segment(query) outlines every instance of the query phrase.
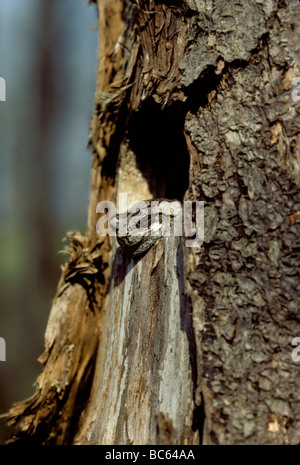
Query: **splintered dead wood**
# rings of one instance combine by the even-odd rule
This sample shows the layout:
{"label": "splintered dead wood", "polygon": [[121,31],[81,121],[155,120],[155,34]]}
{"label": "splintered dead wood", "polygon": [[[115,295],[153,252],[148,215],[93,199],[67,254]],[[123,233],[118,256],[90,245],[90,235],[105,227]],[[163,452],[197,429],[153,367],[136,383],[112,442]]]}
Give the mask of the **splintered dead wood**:
{"label": "splintered dead wood", "polygon": [[17,437],[10,440],[34,437],[37,442],[44,443],[67,444],[74,433],[73,428],[79,419],[83,405],[88,396],[99,339],[99,317],[95,295],[100,294],[95,291],[97,284],[95,278],[101,274],[102,263],[99,252],[101,245],[90,248],[86,238],[78,233],[73,233],[69,238],[69,243],[66,251],[70,256],[69,263],[63,267],[62,274],[50,314],[45,337],[45,350],[39,359],[42,365],[42,370],[36,382],[36,393],[26,401],[14,405],[5,417],[8,418],[8,424],[16,427]]}

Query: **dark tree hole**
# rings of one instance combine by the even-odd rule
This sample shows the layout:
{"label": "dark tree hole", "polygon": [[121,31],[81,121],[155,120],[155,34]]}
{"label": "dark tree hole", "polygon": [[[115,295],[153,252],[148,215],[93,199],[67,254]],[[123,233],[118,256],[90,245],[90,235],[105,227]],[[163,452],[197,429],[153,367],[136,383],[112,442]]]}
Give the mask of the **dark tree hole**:
{"label": "dark tree hole", "polygon": [[215,67],[209,65],[206,70],[202,73],[200,77],[191,84],[185,90],[185,95],[187,96],[187,100],[184,105],[191,113],[196,114],[198,113],[200,109],[205,107],[208,103],[208,96],[210,92],[217,89],[220,82],[224,73],[227,72],[227,66],[225,65],[223,72],[223,74],[215,75]]}
{"label": "dark tree hole", "polygon": [[127,135],[130,145],[136,156],[137,166],[147,181],[151,192],[154,198],[165,198],[183,200],[183,197],[189,185],[189,156],[184,135],[184,120],[182,110],[173,108],[162,110],[161,107],[153,102],[146,102],[142,108],[133,115],[127,129]]}

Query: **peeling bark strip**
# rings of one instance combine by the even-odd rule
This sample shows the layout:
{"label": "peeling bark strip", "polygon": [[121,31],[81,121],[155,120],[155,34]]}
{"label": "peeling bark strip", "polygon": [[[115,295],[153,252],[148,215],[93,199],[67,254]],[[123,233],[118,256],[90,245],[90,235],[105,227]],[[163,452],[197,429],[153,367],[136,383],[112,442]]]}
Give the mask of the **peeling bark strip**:
{"label": "peeling bark strip", "polygon": [[[124,444],[267,444],[298,444],[300,439],[300,366],[292,358],[292,341],[300,335],[299,301],[300,173],[299,136],[299,102],[292,99],[292,83],[299,74],[299,0],[227,0],[210,1],[98,0],[99,20],[99,51],[96,100],[90,140],[94,151],[88,236],[73,236],[71,260],[63,273],[46,332],[46,350],[35,396],[10,410],[11,422],[19,425],[21,437],[45,443]],[[99,239],[96,233],[96,205],[103,200],[116,200],[120,192],[127,192],[129,202],[161,197],[205,201],[205,234],[203,247],[199,250],[183,248],[172,237],[159,241],[142,257],[131,263],[108,237]]]}

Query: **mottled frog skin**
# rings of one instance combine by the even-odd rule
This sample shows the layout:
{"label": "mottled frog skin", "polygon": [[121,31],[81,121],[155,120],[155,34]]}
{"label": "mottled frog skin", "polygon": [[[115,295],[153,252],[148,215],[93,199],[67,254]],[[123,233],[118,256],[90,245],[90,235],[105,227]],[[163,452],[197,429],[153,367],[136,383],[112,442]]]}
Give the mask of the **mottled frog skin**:
{"label": "mottled frog skin", "polygon": [[110,220],[110,224],[116,231],[118,242],[126,254],[132,257],[136,257],[146,252],[162,237],[171,233],[174,221],[174,217],[181,211],[181,206],[180,201],[161,198],[162,199],[148,200],[134,204],[127,212],[121,214],[117,214]]}

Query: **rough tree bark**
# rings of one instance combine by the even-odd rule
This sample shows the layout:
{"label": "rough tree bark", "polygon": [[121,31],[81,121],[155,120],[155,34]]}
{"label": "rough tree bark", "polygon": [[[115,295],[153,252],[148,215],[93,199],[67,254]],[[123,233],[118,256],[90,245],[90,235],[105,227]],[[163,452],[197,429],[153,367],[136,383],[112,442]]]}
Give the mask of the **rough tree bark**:
{"label": "rough tree bark", "polygon": [[[300,220],[299,173],[299,104],[292,99],[292,79],[299,75],[299,23],[297,19],[298,1],[270,0],[208,1],[98,0],[99,20],[99,52],[96,101],[91,133],[91,142],[94,152],[88,234],[74,233],[69,242],[70,262],[64,267],[49,319],[42,362],[43,366],[34,397],[13,407],[9,413],[10,423],[17,426],[15,440],[32,440],[42,443],[113,444],[297,444],[300,439],[300,390],[299,365],[291,357],[293,337],[300,337],[299,304],[299,242]],[[159,241],[140,259],[127,259],[111,237],[99,238],[96,232],[96,206],[100,200],[116,200],[120,192],[127,192],[129,201],[162,197],[205,202],[205,230],[203,247],[197,249],[185,247],[184,241],[170,237]]]}

